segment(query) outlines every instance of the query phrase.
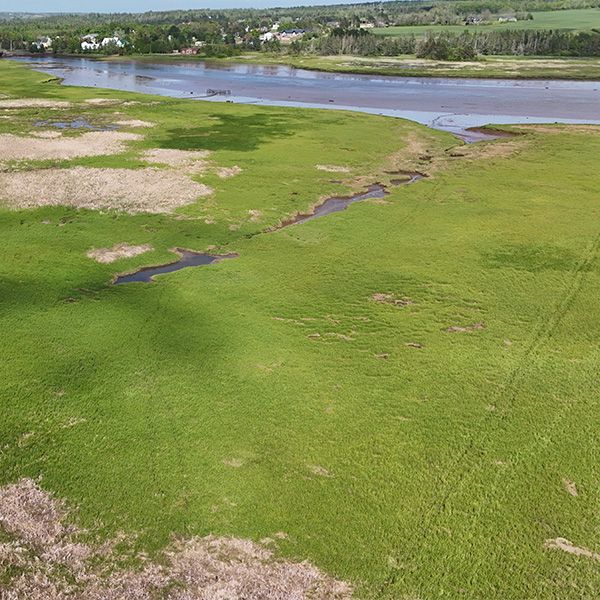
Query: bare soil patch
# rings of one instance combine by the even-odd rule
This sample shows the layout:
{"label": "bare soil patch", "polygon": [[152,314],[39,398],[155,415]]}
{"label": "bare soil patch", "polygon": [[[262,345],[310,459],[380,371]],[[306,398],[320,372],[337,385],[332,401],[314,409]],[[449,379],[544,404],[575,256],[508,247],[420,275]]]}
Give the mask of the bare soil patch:
{"label": "bare soil patch", "polygon": [[0,99],[0,108],[5,109],[16,109],[39,108],[68,108],[72,106],[72,102],[57,100],[53,100],[38,98],[24,98],[20,99]]}
{"label": "bare soil patch", "polygon": [[[119,555],[115,549],[118,544],[130,544],[126,536],[101,543],[80,542],[82,531],[68,522],[69,514],[64,503],[44,491],[31,479],[0,488],[0,526],[10,541],[0,543],[0,571],[2,575],[2,597],[18,600],[68,599],[75,600],[150,600],[158,598],[165,600],[269,600],[350,600],[353,592],[349,585],[330,577],[308,562],[297,563],[276,558],[272,550],[251,541],[230,537],[208,537],[175,540],[155,563],[130,549],[126,554]],[[137,568],[130,566],[136,562],[142,566]],[[286,534],[274,534],[280,539]],[[128,556],[137,560],[126,560]]]}
{"label": "bare soil patch", "polygon": [[99,263],[104,264],[109,264],[121,259],[134,257],[153,250],[152,246],[147,244],[143,245],[133,246],[126,243],[115,244],[112,248],[105,248],[93,249],[87,252],[87,256]]}
{"label": "bare soil patch", "polygon": [[96,132],[88,132],[76,137],[25,137],[8,134],[0,134],[0,160],[67,160],[79,157],[83,157],[116,154],[120,153],[126,150],[125,142],[137,140],[141,137],[133,133],[110,131],[100,131]]}
{"label": "bare soil patch", "polygon": [[600,553],[598,553],[586,548],[576,546],[568,540],[564,538],[556,538],[554,539],[547,539],[545,542],[544,547],[548,549],[557,549],[576,556],[585,557],[600,562]]}
{"label": "bare soil patch", "polygon": [[193,202],[212,193],[211,188],[194,181],[182,173],[151,168],[130,170],[122,169],[73,167],[69,169],[46,169],[17,172],[0,173],[0,200],[16,209],[61,205],[95,210],[104,209],[117,210],[130,213],[169,213],[178,208]]}

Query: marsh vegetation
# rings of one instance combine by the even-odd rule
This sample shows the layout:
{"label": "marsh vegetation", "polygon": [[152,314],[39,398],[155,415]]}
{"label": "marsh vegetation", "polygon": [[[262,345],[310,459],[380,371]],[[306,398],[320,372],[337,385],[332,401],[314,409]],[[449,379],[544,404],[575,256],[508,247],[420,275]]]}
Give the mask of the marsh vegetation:
{"label": "marsh vegetation", "polygon": [[[94,585],[98,595],[134,582],[144,594],[178,598],[186,577],[198,599],[214,584],[235,597],[270,580],[288,595],[330,598],[427,598],[593,600],[598,588],[598,362],[597,298],[600,294],[598,176],[600,137],[597,127],[505,127],[521,135],[466,146],[452,135],[402,120],[349,112],[201,103],[115,91],[66,87],[18,64],[1,62],[0,117],[2,182],[45,176],[62,184],[20,197],[16,186],[0,186],[0,310],[2,405],[0,472],[0,588],[31,598],[34,572],[57,585]],[[115,275],[173,261],[173,247],[215,254],[239,253],[238,259],[157,277],[152,285],[110,285]],[[333,196],[352,196],[376,181],[389,188],[385,198],[365,199],[338,213],[263,235],[259,234]],[[54,135],[40,138],[38,122],[75,120],[93,123],[144,122],[152,127],[123,127],[114,132],[48,128]],[[88,172],[112,174],[110,188],[95,184],[80,202],[77,189],[61,196],[65,182],[78,181],[85,190]],[[139,183],[149,172],[165,180],[177,203],[153,197],[154,182]],[[400,170],[429,175],[414,185],[393,187]],[[27,140],[36,156],[16,151]]]}

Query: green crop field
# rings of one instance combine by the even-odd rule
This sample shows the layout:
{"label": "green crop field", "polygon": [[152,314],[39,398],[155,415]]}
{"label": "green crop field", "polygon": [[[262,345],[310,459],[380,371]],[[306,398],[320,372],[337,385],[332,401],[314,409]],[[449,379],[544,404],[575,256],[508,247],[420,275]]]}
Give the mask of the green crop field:
{"label": "green crop field", "polygon": [[[207,160],[236,174],[225,179],[210,170],[192,176],[214,192],[167,215],[57,206],[18,208],[23,188],[0,188],[0,376],[2,396],[0,486],[31,478],[74,508],[80,525],[108,536],[136,534],[136,547],[154,556],[175,536],[229,535],[254,540],[275,539],[278,556],[307,561],[354,587],[357,599],[579,600],[596,598],[600,582],[599,360],[600,218],[598,162],[600,138],[597,128],[530,128],[524,135],[466,147],[451,136],[405,121],[351,113],[201,103],[93,89],[67,88],[21,66],[0,61],[0,181],[28,182],[33,171],[52,177],[69,168],[146,170],[145,150],[210,151]],[[52,143],[66,152],[86,132],[71,130],[59,137],[36,137],[36,121],[78,118],[105,125],[128,119],[135,135],[119,153],[82,157],[42,158]],[[398,169],[418,169],[430,176],[414,185],[394,187],[385,199],[358,203],[343,212],[273,232],[266,230],[327,197],[398,178]],[[161,276],[152,284],[111,285],[115,274],[173,260],[173,247],[239,253],[238,259]],[[99,265],[86,252],[122,243],[153,246],[152,252]],[[32,98],[71,102],[61,107],[6,106],[7,99]],[[39,154],[26,160],[15,159],[18,138],[28,137]],[[0,591],[22,566],[0,561]],[[133,129],[136,119],[155,126]],[[0,543],[11,539],[0,527]]]}
{"label": "green crop field", "polygon": [[532,12],[534,19],[515,22],[508,22],[504,23],[496,22],[486,25],[473,26],[445,25],[434,26],[430,25],[389,27],[385,28],[377,28],[372,31],[376,34],[389,36],[408,35],[422,36],[429,31],[446,31],[460,33],[464,31],[471,32],[497,30],[512,30],[547,29],[560,30],[583,31],[600,28],[600,9],[596,8],[578,9],[556,11]]}

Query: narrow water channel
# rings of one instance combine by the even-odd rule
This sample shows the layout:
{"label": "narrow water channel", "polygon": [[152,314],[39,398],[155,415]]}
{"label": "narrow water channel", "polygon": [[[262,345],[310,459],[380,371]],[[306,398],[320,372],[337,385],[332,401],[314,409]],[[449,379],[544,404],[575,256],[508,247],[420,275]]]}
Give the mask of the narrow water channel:
{"label": "narrow water channel", "polygon": [[[180,258],[172,263],[156,266],[144,267],[132,273],[117,276],[112,283],[116,285],[138,282],[149,283],[153,281],[155,276],[173,272],[187,268],[205,266],[220,262],[228,259],[237,258],[238,254],[233,253],[222,255],[217,255],[181,249],[174,249]],[[347,209],[351,204],[366,200],[383,198],[390,193],[384,185],[378,183],[370,185],[365,192],[345,197],[331,197],[315,207],[310,213],[299,214],[290,219],[283,221],[280,225],[267,230],[261,233],[271,233],[288,227],[297,225]],[[397,186],[411,184],[425,177],[422,173],[414,172],[398,172],[397,174],[407,177],[403,179],[393,179],[390,184]]]}

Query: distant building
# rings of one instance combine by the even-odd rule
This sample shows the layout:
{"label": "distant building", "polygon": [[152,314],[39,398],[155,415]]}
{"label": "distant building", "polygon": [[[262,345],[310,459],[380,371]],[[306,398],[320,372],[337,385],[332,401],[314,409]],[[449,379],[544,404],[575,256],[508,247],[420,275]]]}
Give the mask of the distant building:
{"label": "distant building", "polygon": [[279,34],[279,38],[282,43],[290,42],[298,40],[303,38],[306,32],[304,29],[289,29],[285,30]]}
{"label": "distant building", "polygon": [[267,43],[272,41],[277,38],[277,35],[271,31],[261,34],[259,38],[262,43]]}
{"label": "distant building", "polygon": [[36,42],[36,44],[38,48],[45,51],[51,49],[52,47],[52,38],[45,36],[41,36]]}
{"label": "distant building", "polygon": [[121,41],[119,37],[115,36],[111,37],[104,37],[101,43],[101,46],[104,47],[111,45],[113,45],[119,48],[123,48],[125,44]]}
{"label": "distant building", "polygon": [[81,49],[84,51],[95,51],[101,48],[98,42],[98,34],[87,34],[81,38]]}
{"label": "distant building", "polygon": [[498,22],[503,22],[501,23],[508,22],[517,22],[517,18],[515,17],[499,17],[498,20]]}
{"label": "distant building", "polygon": [[184,55],[194,55],[198,54],[200,48],[196,47],[187,47],[181,49],[181,54]]}
{"label": "distant building", "polygon": [[367,30],[375,28],[375,24],[371,22],[361,22],[359,26],[359,28],[363,30]]}

